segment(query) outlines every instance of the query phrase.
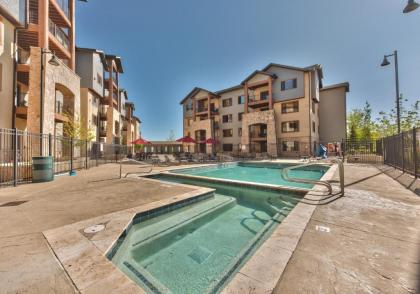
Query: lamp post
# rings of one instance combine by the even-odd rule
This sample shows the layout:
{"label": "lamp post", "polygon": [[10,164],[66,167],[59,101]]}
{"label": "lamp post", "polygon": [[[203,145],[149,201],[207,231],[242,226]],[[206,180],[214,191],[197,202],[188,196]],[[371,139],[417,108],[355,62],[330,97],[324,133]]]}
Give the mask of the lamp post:
{"label": "lamp post", "polygon": [[417,3],[413,0],[408,0],[407,4],[404,9],[403,12],[404,13],[409,13],[417,9],[420,5],[420,4]]}
{"label": "lamp post", "polygon": [[398,54],[396,49],[393,54],[385,55],[381,65],[383,67],[390,65],[390,62],[388,61],[388,57],[394,56],[395,73],[396,93],[396,100],[397,120],[397,129],[399,134],[401,132],[400,123],[400,98],[399,85],[398,66]]}
{"label": "lamp post", "polygon": [[51,65],[55,66],[59,66],[60,64],[56,57],[55,53],[43,48],[41,48],[41,65],[40,86],[40,154],[42,157],[43,151],[43,128],[44,112],[45,84],[44,78],[45,70],[45,65],[44,56],[48,53],[52,53],[51,59],[47,62]]}

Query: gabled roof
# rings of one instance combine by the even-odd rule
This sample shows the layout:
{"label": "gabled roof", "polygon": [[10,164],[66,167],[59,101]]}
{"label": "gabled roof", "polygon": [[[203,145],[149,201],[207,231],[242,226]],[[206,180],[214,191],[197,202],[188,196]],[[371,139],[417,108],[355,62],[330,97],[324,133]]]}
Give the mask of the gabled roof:
{"label": "gabled roof", "polygon": [[106,54],[106,59],[110,60],[114,60],[114,63],[115,61],[117,67],[117,71],[120,73],[123,73],[123,70],[122,61],[121,57],[114,55]]}
{"label": "gabled roof", "polygon": [[181,100],[180,104],[183,104],[185,101],[186,100],[191,97],[198,93],[198,92],[203,91],[207,92],[214,96],[218,97],[219,95],[216,93],[210,91],[206,89],[197,87],[195,87]]}
{"label": "gabled roof", "polygon": [[107,63],[104,52],[103,51],[98,49],[88,48],[76,47],[76,51],[88,52],[95,53],[99,55],[102,63],[105,68],[108,66]]}
{"label": "gabled roof", "polygon": [[241,84],[244,84],[258,74],[261,74],[266,75],[274,78],[278,77],[274,74],[269,73],[263,70],[262,71],[260,70],[255,70],[254,72],[249,75],[246,79],[241,82]]}
{"label": "gabled roof", "polygon": [[322,89],[322,84],[323,74],[322,65],[318,64],[311,65],[311,66],[304,67],[300,67],[290,66],[281,64],[273,63],[269,63],[265,68],[264,66],[263,71],[267,71],[269,68],[273,66],[288,69],[294,70],[307,72],[312,71],[317,71],[320,79],[319,80],[319,84]]}
{"label": "gabled roof", "polygon": [[228,88],[214,92],[219,95],[220,95],[224,93],[236,90],[243,89],[243,85],[241,84],[239,85],[238,85]]}
{"label": "gabled roof", "polygon": [[321,91],[337,88],[344,87],[347,93],[348,92],[350,91],[349,84],[348,82],[342,82],[344,83],[335,84],[327,86],[324,87],[319,90]]}

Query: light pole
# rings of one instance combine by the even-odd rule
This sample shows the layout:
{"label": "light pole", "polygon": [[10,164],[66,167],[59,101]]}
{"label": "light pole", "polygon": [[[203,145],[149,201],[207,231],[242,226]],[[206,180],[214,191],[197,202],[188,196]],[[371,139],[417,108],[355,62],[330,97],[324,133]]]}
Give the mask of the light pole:
{"label": "light pole", "polygon": [[409,13],[417,9],[420,5],[413,0],[408,0],[407,4],[404,9],[403,12],[404,13]]}
{"label": "light pole", "polygon": [[52,54],[52,56],[48,63],[53,66],[59,66],[60,64],[54,52],[52,52],[47,49],[41,48],[41,60],[40,87],[40,154],[42,157],[43,153],[43,136],[44,116],[45,84],[45,64],[44,55],[48,54],[48,53]]}
{"label": "light pole", "polygon": [[388,61],[388,57],[394,56],[395,73],[396,93],[396,100],[397,120],[397,129],[399,134],[401,132],[400,123],[400,99],[399,84],[398,65],[398,54],[396,49],[393,54],[385,55],[381,65],[383,67],[390,65],[390,62]]}

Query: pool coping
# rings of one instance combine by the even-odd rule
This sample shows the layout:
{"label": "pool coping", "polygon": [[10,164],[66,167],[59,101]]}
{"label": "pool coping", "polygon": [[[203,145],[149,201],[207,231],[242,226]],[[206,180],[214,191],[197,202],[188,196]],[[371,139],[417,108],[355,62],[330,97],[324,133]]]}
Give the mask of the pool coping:
{"label": "pool coping", "polygon": [[[107,258],[107,254],[118,241],[122,233],[129,229],[135,215],[187,199],[210,193],[215,189],[206,188],[184,184],[167,182],[140,176],[141,180],[154,182],[161,185],[181,186],[194,189],[190,192],[178,194],[166,199],[149,203],[139,206],[89,219],[79,222],[43,232],[44,237],[58,261],[79,293],[95,293],[99,292],[114,293],[148,293],[128,277]],[[271,293],[281,276],[317,206],[299,202],[289,214],[276,228],[225,286],[221,293],[239,293],[253,291],[253,293]],[[86,234],[82,230],[96,224],[104,224],[106,229],[94,234]],[[337,168],[337,164],[333,164],[320,180],[331,180]],[[314,191],[324,191],[324,187],[315,185],[305,196]],[[164,173],[165,172],[149,173],[148,175]],[[285,190],[278,187],[273,188],[277,190]],[[137,177],[132,181],[139,181]],[[210,178],[204,177],[207,181]]]}
{"label": "pool coping", "polygon": [[[163,174],[175,177],[204,180],[216,183],[225,183],[232,184],[238,186],[243,186],[257,188],[266,190],[279,191],[285,190],[293,192],[310,192],[315,186],[312,188],[294,187],[290,186],[261,183],[255,182],[226,179],[217,178],[186,174],[178,173],[174,172],[180,170],[185,170],[203,167],[212,167],[221,165],[219,164],[209,164],[204,166],[185,167],[181,168],[179,167],[160,172],[160,174]],[[262,163],[281,164],[278,162],[273,162],[268,161],[264,162],[260,162]],[[317,163],[322,166],[331,165],[324,163]],[[249,161],[238,161],[246,163]],[[230,164],[234,162],[229,162],[225,164]],[[281,162],[281,163],[285,164],[289,162]],[[153,174],[149,175],[142,175],[147,177]],[[255,161],[251,161],[251,163],[256,163]],[[290,163],[296,164],[296,162],[290,162]]]}
{"label": "pool coping", "polygon": [[[141,178],[142,181],[150,181],[162,185],[166,185],[181,186],[193,189],[192,191],[175,195],[172,197],[100,216],[78,222],[42,232],[52,252],[60,265],[75,288],[80,293],[141,293],[143,294],[148,293],[133,281],[107,258],[108,252],[115,246],[123,232],[126,232],[130,227],[135,216],[142,212],[146,212],[161,208],[166,205],[181,203],[182,201],[195,198],[212,193],[214,189],[200,187],[183,184],[167,183],[157,180],[145,178]],[[85,234],[84,229],[97,224],[106,226],[104,230],[93,234]],[[139,181],[139,179],[133,179],[133,181]]]}

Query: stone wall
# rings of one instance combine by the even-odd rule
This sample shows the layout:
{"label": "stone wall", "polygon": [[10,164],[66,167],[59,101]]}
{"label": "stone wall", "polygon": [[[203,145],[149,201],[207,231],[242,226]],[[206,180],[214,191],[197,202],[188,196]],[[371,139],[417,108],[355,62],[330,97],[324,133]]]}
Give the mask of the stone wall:
{"label": "stone wall", "polygon": [[250,143],[249,132],[249,127],[256,124],[267,124],[267,153],[274,156],[277,155],[276,125],[275,120],[275,114],[274,110],[268,110],[266,111],[261,111],[248,113],[243,115],[242,124],[242,135],[241,140],[242,148],[242,152],[249,152],[249,148],[248,144]]}
{"label": "stone wall", "polygon": [[[62,62],[57,67],[48,63],[53,54],[46,53],[44,57],[45,64],[44,77],[43,126],[42,133],[49,134],[47,133],[55,134],[55,102],[56,90],[59,89],[64,95],[65,102],[73,111],[72,115],[74,120],[80,120],[80,77]],[[37,47],[31,47],[30,52],[31,60],[29,78],[29,90],[28,119],[27,128],[29,132],[40,133],[41,85],[41,48]]]}

